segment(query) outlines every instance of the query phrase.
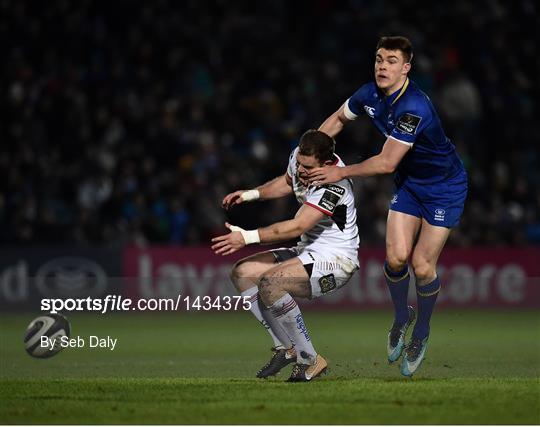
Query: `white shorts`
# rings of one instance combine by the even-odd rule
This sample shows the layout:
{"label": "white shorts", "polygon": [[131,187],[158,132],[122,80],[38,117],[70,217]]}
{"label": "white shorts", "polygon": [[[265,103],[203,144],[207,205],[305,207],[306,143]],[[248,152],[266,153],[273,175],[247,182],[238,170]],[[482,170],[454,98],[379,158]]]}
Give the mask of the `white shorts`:
{"label": "white shorts", "polygon": [[278,262],[282,262],[297,256],[304,266],[310,278],[311,294],[312,299],[334,291],[344,286],[358,269],[358,263],[346,256],[328,251],[323,252],[306,247],[305,248],[294,247],[290,248],[280,248],[271,251]]}

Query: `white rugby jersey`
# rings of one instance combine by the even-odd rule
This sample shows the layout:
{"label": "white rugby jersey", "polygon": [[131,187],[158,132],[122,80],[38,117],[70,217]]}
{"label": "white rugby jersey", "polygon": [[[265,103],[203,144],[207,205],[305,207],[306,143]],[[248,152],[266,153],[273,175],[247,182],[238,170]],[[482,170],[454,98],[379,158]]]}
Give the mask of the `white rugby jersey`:
{"label": "white rugby jersey", "polygon": [[[301,247],[307,247],[324,251],[331,250],[346,254],[351,259],[358,263],[359,232],[356,223],[356,213],[352,182],[350,179],[344,179],[336,183],[326,184],[319,186],[311,185],[307,187],[302,184],[298,176],[298,164],[296,158],[298,151],[298,146],[290,155],[287,173],[292,180],[292,184],[295,195],[299,203],[308,205],[326,214],[313,228],[302,235],[301,241],[297,244]],[[342,167],[346,164],[335,154],[335,165]]]}

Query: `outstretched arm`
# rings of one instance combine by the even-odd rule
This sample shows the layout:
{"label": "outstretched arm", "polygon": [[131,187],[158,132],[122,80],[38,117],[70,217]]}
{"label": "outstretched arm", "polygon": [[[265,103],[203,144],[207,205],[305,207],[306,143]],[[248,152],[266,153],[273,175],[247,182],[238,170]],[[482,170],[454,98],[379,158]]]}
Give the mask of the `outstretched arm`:
{"label": "outstretched arm", "polygon": [[329,166],[320,168],[316,168],[311,171],[309,175],[308,181],[316,185],[336,182],[346,178],[359,177],[367,177],[375,175],[393,173],[402,159],[413,146],[402,142],[390,137],[388,137],[380,153],[362,162],[344,167]]}
{"label": "outstretched arm", "polygon": [[278,198],[284,197],[289,195],[293,193],[292,186],[292,181],[287,173],[286,173],[256,188],[259,192],[259,198],[263,200],[273,199]]}
{"label": "outstretched arm", "polygon": [[260,243],[272,243],[289,240],[298,237],[302,234],[311,229],[326,215],[318,210],[310,206],[304,204],[300,208],[293,219],[279,222],[263,228],[258,229],[260,239]]}
{"label": "outstretched arm", "polygon": [[345,107],[344,103],[340,108],[325,120],[318,129],[333,138],[339,133],[340,133],[344,126],[349,120],[346,116],[344,111]]}
{"label": "outstretched arm", "polygon": [[261,199],[265,200],[279,198],[286,196],[292,193],[292,181],[286,172],[285,174],[275,178],[268,182],[251,190],[239,190],[229,194],[222,200],[222,207],[228,210],[231,206],[240,204],[246,202]]}
{"label": "outstretched arm", "polygon": [[242,228],[225,223],[226,227],[231,230],[231,233],[212,239],[213,244],[212,248],[216,254],[228,255],[249,244],[256,243],[272,243],[289,240],[299,236],[314,227],[326,214],[308,205],[302,205],[293,219],[276,223],[269,226],[253,230],[243,230]]}

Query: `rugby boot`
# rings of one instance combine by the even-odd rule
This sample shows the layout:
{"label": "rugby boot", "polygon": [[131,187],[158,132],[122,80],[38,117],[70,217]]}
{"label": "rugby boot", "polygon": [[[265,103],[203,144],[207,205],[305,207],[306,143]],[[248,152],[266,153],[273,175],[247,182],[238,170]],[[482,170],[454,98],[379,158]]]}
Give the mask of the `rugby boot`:
{"label": "rugby boot", "polygon": [[416,315],[414,310],[412,306],[408,306],[408,311],[409,317],[407,322],[403,325],[397,325],[394,323],[388,334],[387,346],[387,350],[388,360],[390,364],[396,361],[400,358],[404,348],[406,332],[415,319]]}
{"label": "rugby boot", "polygon": [[294,366],[291,375],[287,381],[288,382],[308,382],[317,377],[325,373],[328,365],[325,359],[322,356],[318,355],[316,357],[315,363],[312,365],[297,363]]}
{"label": "rugby boot", "polygon": [[272,350],[273,354],[269,362],[265,365],[257,372],[256,377],[259,378],[266,378],[270,376],[275,376],[282,369],[286,366],[292,363],[296,362],[296,353],[294,348],[288,349],[278,349],[274,347],[270,350]]}
{"label": "rugby boot", "polygon": [[413,336],[410,341],[406,346],[404,352],[404,356],[402,360],[401,369],[401,374],[405,376],[410,377],[417,371],[421,364],[424,359],[425,353],[427,349],[427,345],[428,337],[422,340]]}

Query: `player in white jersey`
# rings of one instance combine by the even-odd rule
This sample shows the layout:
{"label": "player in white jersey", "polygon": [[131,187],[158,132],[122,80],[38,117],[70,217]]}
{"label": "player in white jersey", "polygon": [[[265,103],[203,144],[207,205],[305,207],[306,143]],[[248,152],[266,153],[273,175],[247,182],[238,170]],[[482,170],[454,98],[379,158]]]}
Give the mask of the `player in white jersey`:
{"label": "player in white jersey", "polygon": [[301,206],[294,218],[254,230],[244,230],[226,223],[231,233],[214,238],[212,248],[217,254],[228,255],[249,244],[285,241],[302,236],[296,247],[261,252],[243,259],[236,263],[231,274],[232,281],[242,296],[251,298],[251,310],[255,316],[268,331],[274,342],[272,359],[256,374],[260,379],[276,374],[287,365],[296,361],[289,381],[309,381],[326,371],[327,363],[314,349],[300,310],[293,297],[316,298],[344,286],[359,267],[358,252],[359,240],[352,183],[349,179],[321,186],[308,185],[307,178],[309,170],[326,165],[346,166],[334,152],[335,141],[321,131],[309,130],[302,136],[298,147],[292,152],[286,173],[255,189],[237,191],[226,196],[223,201],[224,209],[248,201],[274,199],[294,194]]}

